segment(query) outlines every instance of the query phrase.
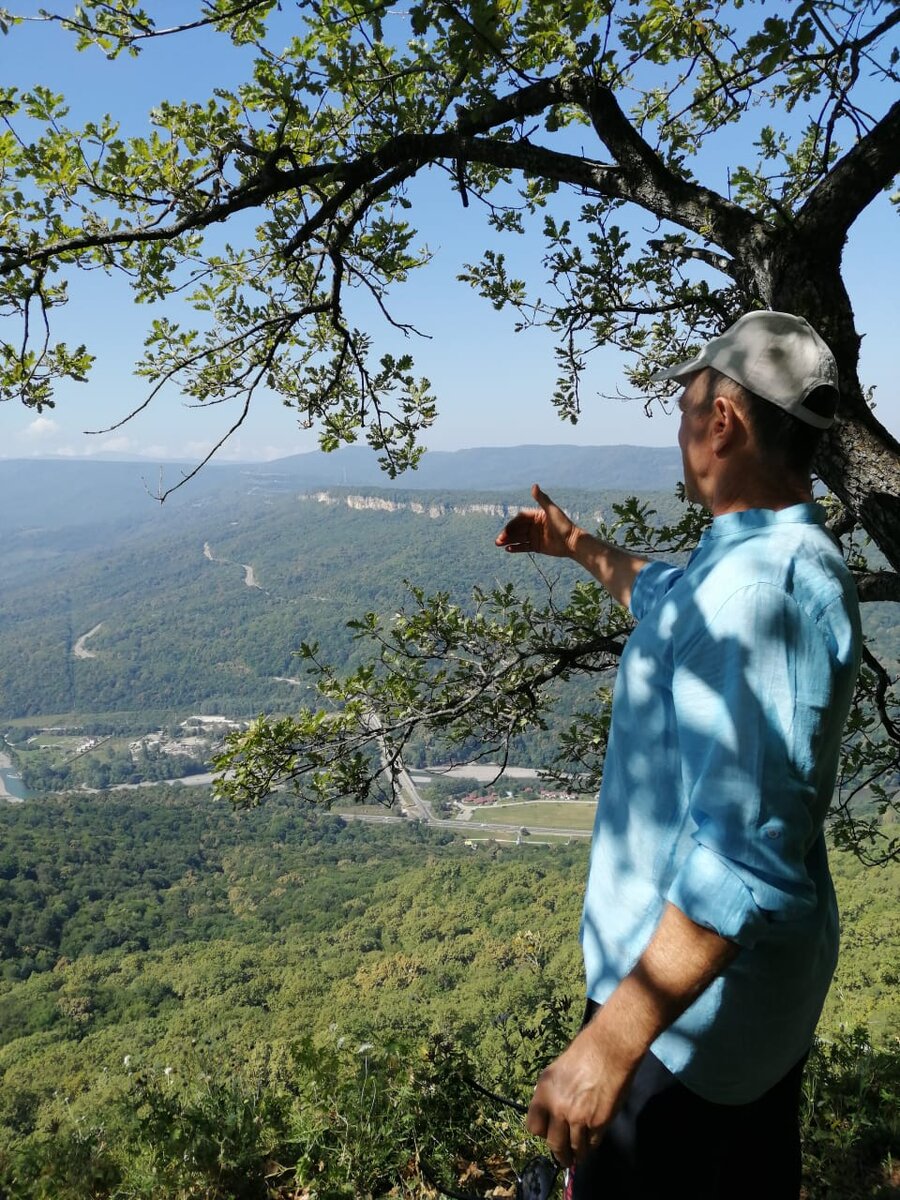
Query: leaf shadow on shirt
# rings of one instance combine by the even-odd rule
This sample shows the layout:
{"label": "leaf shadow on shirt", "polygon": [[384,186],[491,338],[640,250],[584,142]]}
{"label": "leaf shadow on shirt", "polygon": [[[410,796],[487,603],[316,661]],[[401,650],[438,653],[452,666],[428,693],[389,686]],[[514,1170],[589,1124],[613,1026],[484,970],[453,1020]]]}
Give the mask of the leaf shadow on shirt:
{"label": "leaf shadow on shirt", "polygon": [[765,538],[736,556],[730,551],[680,571],[653,564],[648,596],[620,663],[612,709],[612,723],[596,820],[582,930],[589,994],[602,1001],[634,964],[655,931],[667,903],[740,945],[740,954],[664,1036],[669,1060],[684,1065],[685,1076],[719,1094],[738,1094],[742,1072],[754,1079],[757,1094],[781,1078],[808,1049],[836,961],[837,917],[823,834],[858,663],[858,628],[841,605],[828,603],[812,572],[769,556]]}

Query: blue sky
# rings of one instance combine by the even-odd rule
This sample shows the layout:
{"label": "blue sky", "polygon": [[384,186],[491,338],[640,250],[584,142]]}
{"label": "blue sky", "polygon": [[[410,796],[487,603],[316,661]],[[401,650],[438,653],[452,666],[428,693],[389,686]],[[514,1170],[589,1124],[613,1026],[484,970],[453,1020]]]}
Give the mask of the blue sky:
{"label": "blue sky", "polygon": [[[512,315],[495,312],[455,278],[463,263],[476,260],[493,239],[476,204],[466,210],[436,174],[415,186],[413,217],[435,261],[396,294],[395,315],[430,334],[430,339],[405,341],[386,329],[375,336],[386,351],[409,350],[415,357],[417,374],[428,376],[440,401],[440,416],[425,441],[434,449],[545,443],[670,445],[675,439],[676,418],[659,411],[648,419],[640,403],[603,398],[626,388],[620,355],[612,349],[595,355],[583,387],[584,413],[577,427],[561,423],[549,402],[555,380],[551,341],[539,331],[515,335]],[[125,283],[93,273],[71,286],[72,301],[59,327],[71,341],[87,340],[99,355],[89,384],[60,388],[56,408],[39,415],[8,403],[0,407],[0,457],[113,454],[157,460],[201,458],[235,418],[222,406],[203,411],[186,407],[175,390],[161,395],[147,411],[116,432],[88,437],[83,431],[111,425],[141,401],[147,383],[131,375],[151,310],[133,304]],[[5,83],[24,88],[40,81],[68,95],[74,121],[108,111],[122,119],[125,133],[141,131],[146,110],[163,98],[205,99],[213,86],[240,70],[240,55],[199,34],[153,44],[136,61],[123,57],[111,63],[94,50],[77,55],[68,36],[51,26],[34,24],[0,41]],[[845,259],[845,275],[863,339],[862,382],[875,387],[879,418],[900,436],[900,399],[889,363],[897,315],[897,215],[884,196],[865,213],[851,233]],[[295,417],[276,399],[260,394],[245,425],[220,454],[222,459],[269,459],[316,448],[315,433],[298,429]],[[508,238],[506,249],[526,278],[539,280],[540,240]],[[704,164],[703,181],[724,189],[729,161],[719,151]]]}

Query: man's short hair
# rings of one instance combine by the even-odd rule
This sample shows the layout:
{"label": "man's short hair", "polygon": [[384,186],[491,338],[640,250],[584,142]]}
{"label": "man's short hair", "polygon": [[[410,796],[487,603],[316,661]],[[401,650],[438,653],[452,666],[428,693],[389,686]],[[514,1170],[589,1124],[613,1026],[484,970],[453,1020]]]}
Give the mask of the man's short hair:
{"label": "man's short hair", "polygon": [[[816,453],[825,431],[798,419],[790,413],[756,394],[721,372],[708,368],[707,385],[704,404],[708,409],[717,395],[722,395],[738,404],[744,415],[758,449],[767,461],[772,461],[790,474],[806,476],[810,474]],[[805,405],[823,417],[834,416],[835,392],[830,388],[822,388],[820,396],[813,392],[806,398]]]}

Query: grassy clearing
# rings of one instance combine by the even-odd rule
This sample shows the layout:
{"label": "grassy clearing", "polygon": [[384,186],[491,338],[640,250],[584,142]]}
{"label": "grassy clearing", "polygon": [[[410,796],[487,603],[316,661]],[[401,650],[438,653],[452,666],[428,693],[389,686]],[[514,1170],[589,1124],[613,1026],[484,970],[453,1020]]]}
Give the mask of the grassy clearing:
{"label": "grassy clearing", "polygon": [[533,827],[590,830],[593,826],[595,803],[575,801],[537,802],[478,807],[473,812],[471,822],[523,826],[527,828]]}
{"label": "grassy clearing", "polygon": [[51,749],[63,752],[74,752],[85,742],[85,735],[56,735],[49,733],[34,735],[28,742],[16,748],[26,752],[44,749]]}
{"label": "grassy clearing", "polygon": [[349,817],[360,816],[373,816],[403,818],[404,814],[398,805],[391,807],[377,803],[373,804],[363,804],[346,803],[338,805],[333,805],[329,810],[332,815]]}
{"label": "grassy clearing", "polygon": [[149,724],[154,722],[159,724],[154,713],[143,710],[123,710],[106,712],[74,712],[50,714],[34,714],[26,717],[3,718],[3,725],[12,728],[23,728],[40,727],[50,730],[56,727],[69,730],[80,730],[83,725],[100,722],[113,723],[119,720],[132,720],[139,718]]}
{"label": "grassy clearing", "polygon": [[134,738],[128,735],[122,736],[103,735],[95,737],[93,746],[85,747],[88,740],[87,735],[69,736],[39,734],[25,745],[16,745],[15,750],[23,755],[36,754],[45,754],[53,763],[57,764],[86,755],[93,755],[100,761],[109,761],[117,754],[127,753]]}

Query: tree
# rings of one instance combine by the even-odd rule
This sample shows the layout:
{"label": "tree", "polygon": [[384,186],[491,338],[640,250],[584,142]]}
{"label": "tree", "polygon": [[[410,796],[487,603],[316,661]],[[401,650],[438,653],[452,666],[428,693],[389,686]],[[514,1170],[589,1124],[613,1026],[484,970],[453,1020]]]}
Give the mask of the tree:
{"label": "tree", "polygon": [[[355,287],[368,291],[390,323],[392,290],[426,261],[415,252],[407,185],[430,167],[441,170],[463,206],[486,204],[498,239],[541,222],[552,303],[534,298],[494,248],[463,274],[494,307],[514,309],[520,326],[545,325],[558,336],[559,379],[554,400],[562,416],[577,419],[585,357],[598,345],[615,344],[632,354],[631,380],[646,391],[651,366],[672,362],[751,307],[785,309],[806,316],[834,348],[842,382],[843,412],[818,456],[817,471],[840,502],[835,529],[871,535],[891,569],[873,571],[857,561],[865,599],[900,599],[900,444],[877,422],[858,372],[860,336],[840,268],[847,231],[900,171],[897,31],[900,12],[893,0],[796,0],[779,16],[759,4],[508,0],[424,1],[398,11],[383,0],[298,2],[284,50],[275,0],[202,0],[180,25],[163,29],[132,0],[87,0],[69,12],[45,12],[41,18],[72,30],[80,47],[137,55],[148,43],[205,29],[256,51],[252,80],[201,105],[164,104],[149,137],[125,140],[109,117],[78,130],[66,128],[64,101],[47,90],[2,93],[4,221],[0,268],[4,309],[22,321],[21,337],[4,345],[0,394],[39,408],[51,402],[56,379],[85,376],[90,351],[53,343],[49,326],[72,270],[126,271],[140,300],[186,293],[201,316],[198,329],[181,329],[170,317],[152,321],[140,370],[151,381],[148,401],[170,380],[204,403],[238,395],[246,408],[262,385],[280,395],[308,423],[320,423],[325,448],[366,435],[392,474],[415,462],[436,409],[427,381],[415,379],[411,356],[373,358],[373,333],[352,328],[345,297]],[[242,742],[252,788],[311,764],[288,748],[356,719],[356,742],[335,742],[344,760],[325,787],[361,782],[372,764],[373,709],[389,762],[429,690],[434,721],[482,714],[501,739],[539,716],[539,689],[575,669],[605,669],[626,631],[620,613],[589,611],[597,602],[586,589],[563,609],[519,615],[511,597],[484,598],[471,623],[445,598],[415,600],[415,613],[382,644],[383,666],[412,676],[375,695],[370,678],[339,686],[323,667],[324,688],[343,714],[298,728],[259,726]],[[746,164],[734,161],[727,196],[700,182],[693,172],[701,146],[737,137],[765,105],[772,109]],[[898,726],[890,676],[871,658],[866,679],[881,748],[877,772],[882,781],[897,773]],[[459,695],[446,690],[456,668],[434,664],[464,644],[479,651],[507,701],[459,674]],[[499,648],[517,630],[534,649],[533,670]],[[651,214],[659,230],[633,247],[633,212]],[[223,242],[222,224],[245,242]],[[668,531],[680,544],[688,527]]]}

